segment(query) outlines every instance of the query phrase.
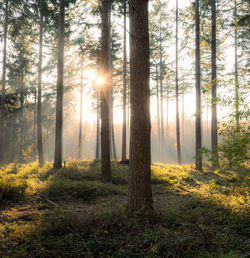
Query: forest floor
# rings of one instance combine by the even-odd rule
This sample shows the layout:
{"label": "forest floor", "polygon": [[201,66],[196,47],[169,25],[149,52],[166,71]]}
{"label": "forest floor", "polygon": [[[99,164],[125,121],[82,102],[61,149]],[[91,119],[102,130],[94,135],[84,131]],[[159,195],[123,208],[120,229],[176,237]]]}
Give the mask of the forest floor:
{"label": "forest floor", "polygon": [[83,162],[71,161],[65,169],[54,170],[51,163],[46,163],[43,167],[39,167],[37,163],[3,165],[0,169],[0,257],[140,257],[250,257],[249,178],[249,171],[238,173],[229,170],[212,172],[208,167],[202,172],[196,171],[193,165],[169,165],[154,163],[152,167],[152,186],[155,212],[141,216],[136,215],[132,217],[126,213],[128,174],[128,166],[112,162],[113,175],[106,183],[100,179],[101,163],[94,161]]}

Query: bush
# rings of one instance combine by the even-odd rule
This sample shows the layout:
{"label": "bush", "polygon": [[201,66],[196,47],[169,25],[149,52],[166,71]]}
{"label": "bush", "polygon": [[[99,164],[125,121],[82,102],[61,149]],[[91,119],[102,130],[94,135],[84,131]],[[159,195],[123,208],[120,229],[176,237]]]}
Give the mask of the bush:
{"label": "bush", "polygon": [[25,190],[27,187],[27,185],[25,181],[21,179],[11,175],[0,175],[0,200],[12,200],[14,201],[24,196]]}
{"label": "bush", "polygon": [[220,134],[223,138],[223,143],[219,146],[219,150],[226,166],[230,168],[236,168],[236,169],[240,168],[243,164],[243,163],[249,159],[249,153],[248,148],[250,140],[250,135],[248,131],[245,127],[241,126],[238,127],[234,125],[230,124],[226,125],[225,125],[224,129],[220,131]]}

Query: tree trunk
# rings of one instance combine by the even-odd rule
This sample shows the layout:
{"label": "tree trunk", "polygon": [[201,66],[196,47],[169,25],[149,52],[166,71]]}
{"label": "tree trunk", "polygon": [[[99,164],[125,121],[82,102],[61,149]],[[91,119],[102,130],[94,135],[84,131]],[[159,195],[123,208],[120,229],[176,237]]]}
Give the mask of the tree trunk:
{"label": "tree trunk", "polygon": [[96,138],[96,157],[94,158],[99,159],[100,157],[100,151],[99,153],[100,147],[100,124],[99,109],[99,86],[97,89],[97,123]]}
{"label": "tree trunk", "polygon": [[211,54],[212,72],[212,120],[211,137],[212,157],[212,165],[213,169],[216,169],[219,165],[219,160],[217,147],[218,147],[217,123],[217,85],[216,64],[216,0],[211,0],[211,10],[212,30]]}
{"label": "tree trunk", "polygon": [[122,162],[125,162],[126,160],[126,155],[127,151],[126,144],[127,146],[126,127],[126,103],[127,85],[127,45],[126,41],[127,39],[126,34],[127,36],[126,27],[126,12],[127,8],[126,3],[127,0],[124,0],[124,29],[123,34],[124,32],[123,45],[123,88],[123,115],[122,134]]}
{"label": "tree trunk", "polygon": [[236,0],[234,2],[235,7],[234,5],[235,26],[234,32],[235,34],[235,107],[236,111],[235,115],[236,121],[236,126],[239,127],[239,88],[238,71],[238,56],[237,52],[238,46],[237,38],[238,40],[237,31],[237,7]]}
{"label": "tree trunk", "polygon": [[180,164],[181,164],[181,154],[180,137],[180,130],[179,113],[179,93],[178,76],[178,0],[176,0],[176,129],[177,147],[177,163]]}
{"label": "tree trunk", "polygon": [[[157,134],[158,142],[158,147],[162,146],[161,145],[160,139],[161,135],[160,130],[160,114],[159,99],[159,85],[158,81],[159,83],[158,72],[158,66],[156,63],[156,86],[157,102],[157,132],[158,136]],[[160,155],[161,157],[161,152]]]}
{"label": "tree trunk", "polygon": [[39,164],[41,167],[44,163],[43,145],[42,138],[42,132],[41,105],[41,99],[42,75],[42,60],[43,40],[43,14],[42,12],[43,0],[40,0],[40,29],[39,48],[39,54],[38,73],[38,91],[37,110],[37,135],[37,142],[38,154]]}
{"label": "tree trunk", "polygon": [[83,73],[82,60],[82,56],[81,54],[81,58],[80,63],[81,61],[80,70],[81,68],[80,75],[80,110],[79,127],[79,131],[78,148],[78,159],[79,161],[82,157],[82,120],[83,110],[82,112],[83,104],[83,84],[82,79]]}
{"label": "tree trunk", "polygon": [[[162,53],[162,47],[161,24],[160,27],[160,102],[161,108],[160,112],[161,130],[161,150],[164,143],[164,124],[163,107],[163,70]],[[161,154],[162,156],[162,153]]]}
{"label": "tree trunk", "polygon": [[148,0],[130,0],[130,6],[129,10],[130,16],[130,51],[131,93],[131,126],[130,149],[130,159],[128,195],[128,210],[131,214],[136,211],[149,210],[153,209],[152,201],[151,178],[151,151],[150,134],[151,130],[150,117],[150,98],[149,75],[149,43],[148,20]]}
{"label": "tree trunk", "polygon": [[0,162],[3,161],[4,157],[4,132],[5,112],[5,94],[6,74],[6,64],[7,48],[7,44],[8,24],[8,0],[6,0],[5,7],[5,19],[4,23],[3,48],[3,62],[2,81],[2,85],[1,104],[1,108],[0,127]]}
{"label": "tree trunk", "polygon": [[109,55],[110,47],[109,48],[110,43],[109,18],[108,12],[109,10],[109,0],[102,0],[102,15],[101,48],[101,56],[100,60],[101,74],[104,79],[104,84],[102,85],[101,98],[101,148],[102,170],[102,178],[107,178],[111,176],[110,155],[110,112],[109,108],[110,92],[110,81],[111,73],[109,68],[110,58],[110,53]]}
{"label": "tree trunk", "polygon": [[54,167],[55,168],[61,168],[62,166],[62,141],[63,119],[63,84],[64,62],[64,27],[65,5],[65,0],[60,0],[60,6],[59,27],[58,52],[57,78],[57,92],[56,113],[56,124],[55,145]]}
{"label": "tree trunk", "polygon": [[201,153],[202,147],[202,141],[201,120],[201,85],[200,64],[200,21],[199,0],[195,0],[195,24],[196,44],[195,58],[196,70],[196,169],[200,171],[202,171],[202,151]]}

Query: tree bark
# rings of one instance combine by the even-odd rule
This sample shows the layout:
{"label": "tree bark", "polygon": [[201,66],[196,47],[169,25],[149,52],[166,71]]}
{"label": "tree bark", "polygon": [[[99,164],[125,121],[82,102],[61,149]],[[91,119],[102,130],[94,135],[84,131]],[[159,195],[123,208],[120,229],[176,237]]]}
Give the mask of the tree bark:
{"label": "tree bark", "polygon": [[0,162],[4,160],[4,132],[5,112],[5,95],[6,75],[6,64],[7,48],[7,44],[8,24],[8,0],[6,0],[5,7],[5,19],[4,23],[3,48],[3,62],[2,81],[2,85],[1,104],[1,108],[0,127]]}
{"label": "tree bark", "polygon": [[60,0],[60,6],[59,27],[58,52],[57,78],[57,92],[56,113],[56,124],[55,145],[54,167],[55,168],[61,168],[62,166],[62,141],[63,119],[63,85],[64,63],[64,27],[65,5],[65,0]]}
{"label": "tree bark", "polygon": [[102,85],[101,96],[101,148],[102,170],[102,178],[107,178],[111,176],[110,155],[110,112],[109,108],[110,94],[110,78],[111,74],[109,65],[110,53],[109,55],[110,47],[109,48],[110,43],[109,18],[108,12],[109,10],[109,0],[102,0],[102,16],[101,49],[101,55],[100,62],[101,74],[104,79],[104,84]]}
{"label": "tree bark", "polygon": [[[158,66],[156,63],[156,86],[157,102],[157,129],[158,135],[157,134],[158,142],[159,147],[161,146],[160,137],[161,137],[160,126],[160,112],[159,97],[159,85],[158,70]],[[160,155],[161,157],[161,153],[160,151]],[[160,149],[161,151],[161,148]]]}
{"label": "tree bark", "polygon": [[201,84],[200,63],[200,17],[199,4],[199,0],[195,0],[195,24],[196,44],[195,58],[196,70],[196,169],[200,171],[202,171],[202,151],[201,153],[202,147],[202,141],[201,120]]}
{"label": "tree bark", "polygon": [[176,129],[177,147],[177,163],[180,164],[181,164],[181,154],[180,137],[180,129],[179,112],[179,93],[178,76],[178,0],[176,0]]}
{"label": "tree bark", "polygon": [[152,193],[151,186],[151,150],[150,135],[151,131],[150,116],[150,98],[149,75],[149,43],[148,20],[148,0],[130,0],[130,6],[129,10],[130,16],[130,50],[131,92],[131,122],[130,153],[130,158],[128,200],[128,211],[131,213],[138,211],[153,209]]}
{"label": "tree bark", "polygon": [[122,134],[122,162],[125,162],[126,160],[127,147],[126,149],[127,142],[127,140],[126,133],[127,135],[126,128],[126,106],[127,82],[127,42],[126,21],[126,13],[127,9],[126,2],[128,0],[124,0],[124,29],[123,34],[124,32],[123,45],[123,115]]}
{"label": "tree bark", "polygon": [[39,164],[41,167],[44,163],[43,145],[42,138],[42,132],[41,105],[41,99],[42,75],[42,61],[43,41],[43,10],[42,12],[43,4],[43,0],[40,0],[40,26],[39,31],[40,29],[39,48],[39,54],[38,73],[38,91],[37,110],[37,142],[38,154]]}
{"label": "tree bark", "polygon": [[216,0],[211,0],[211,12],[212,28],[212,32],[211,53],[212,73],[212,107],[211,136],[212,157],[212,165],[213,169],[216,169],[219,165],[219,160],[217,147],[218,147],[217,123],[217,87],[216,56]]}

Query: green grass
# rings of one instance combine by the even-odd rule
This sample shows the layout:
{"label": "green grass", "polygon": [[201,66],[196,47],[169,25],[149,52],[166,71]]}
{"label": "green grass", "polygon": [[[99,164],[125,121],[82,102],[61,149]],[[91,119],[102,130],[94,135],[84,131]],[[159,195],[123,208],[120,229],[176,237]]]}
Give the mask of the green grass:
{"label": "green grass", "polygon": [[70,161],[66,168],[57,170],[53,169],[51,163],[47,163],[41,168],[36,162],[23,165],[17,164],[11,164],[0,167],[0,257],[233,257],[247,257],[250,251],[249,246],[250,223],[248,210],[249,202],[249,171],[245,171],[244,177],[233,171],[210,171],[208,167],[203,173],[196,171],[192,165],[186,165],[180,166],[155,163],[152,167],[152,185],[155,211],[143,217],[129,216],[126,211],[128,174],[128,167],[113,161],[112,166],[113,176],[106,182],[100,179],[101,169],[101,162],[91,161],[86,162]]}

